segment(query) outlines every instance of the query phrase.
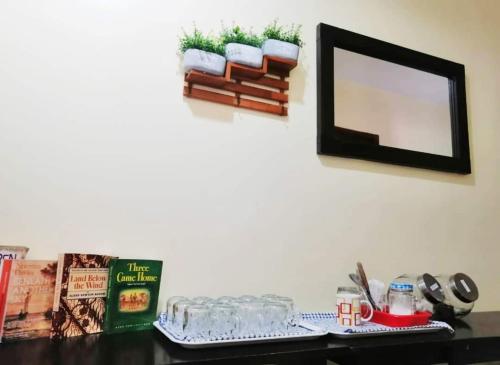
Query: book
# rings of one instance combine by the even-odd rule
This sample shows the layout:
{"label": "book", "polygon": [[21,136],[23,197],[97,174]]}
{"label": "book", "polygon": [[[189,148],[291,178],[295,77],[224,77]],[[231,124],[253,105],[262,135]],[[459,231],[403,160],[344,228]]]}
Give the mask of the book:
{"label": "book", "polygon": [[112,259],[110,265],[108,288],[108,294],[105,321],[105,332],[112,333],[143,330],[152,328],[156,318],[159,292],[161,279],[162,261],[150,260]]}
{"label": "book", "polygon": [[0,245],[0,262],[4,259],[24,259],[29,249],[29,248],[22,246],[8,246]]}
{"label": "book", "polygon": [[8,259],[3,261],[2,270],[2,278],[0,282],[0,289],[3,298],[0,304],[0,335],[2,342],[12,340],[46,337],[50,335],[53,299],[54,295],[57,262],[44,260],[12,260]]}
{"label": "book", "polygon": [[[29,248],[22,246],[12,246],[0,245],[0,281],[2,277],[2,264],[4,260],[9,259],[24,259],[29,249]],[[0,292],[0,322],[1,320],[1,303],[3,303],[3,299],[1,289]]]}
{"label": "book", "polygon": [[103,328],[108,282],[110,256],[87,254],[67,253],[59,255],[56,280],[56,285],[53,303],[51,338],[59,339],[102,332]]}

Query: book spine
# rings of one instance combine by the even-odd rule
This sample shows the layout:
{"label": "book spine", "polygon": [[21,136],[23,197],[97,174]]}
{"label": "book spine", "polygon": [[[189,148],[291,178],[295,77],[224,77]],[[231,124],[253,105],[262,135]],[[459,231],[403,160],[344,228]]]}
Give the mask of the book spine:
{"label": "book spine", "polygon": [[59,256],[58,254],[58,259],[56,275],[55,284],[54,298],[53,305],[53,312],[57,312],[59,310],[60,298],[61,293],[62,283],[64,260],[64,254],[60,254]]}
{"label": "book spine", "polygon": [[[0,323],[2,319],[2,292],[1,288],[2,278],[3,274],[2,276],[3,264],[4,260],[0,259]],[[1,330],[0,332],[0,344],[1,342]]]}
{"label": "book spine", "polygon": [[8,290],[11,272],[12,260],[3,260],[2,265],[0,285],[0,343],[3,337],[3,330],[6,312],[6,305]]}
{"label": "book spine", "polygon": [[111,320],[110,315],[112,312],[110,306],[112,302],[112,300],[110,300],[110,296],[111,296],[113,291],[112,289],[113,275],[115,264],[117,260],[115,259],[111,259],[110,262],[109,267],[108,280],[108,284],[106,302],[104,316],[104,332],[107,332],[111,330]]}

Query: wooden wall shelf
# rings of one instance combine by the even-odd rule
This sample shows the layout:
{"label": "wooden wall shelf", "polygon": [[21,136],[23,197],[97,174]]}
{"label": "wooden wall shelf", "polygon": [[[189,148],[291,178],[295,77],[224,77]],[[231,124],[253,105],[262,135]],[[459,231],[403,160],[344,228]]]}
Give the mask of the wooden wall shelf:
{"label": "wooden wall shelf", "polygon": [[[264,56],[262,68],[258,69],[230,62],[227,62],[225,76],[215,76],[193,70],[185,74],[184,95],[188,97],[265,112],[283,116],[287,115],[288,96],[286,92],[289,88],[289,84],[286,80],[291,70],[296,67],[297,62],[269,56]],[[243,94],[252,98],[242,97]]]}

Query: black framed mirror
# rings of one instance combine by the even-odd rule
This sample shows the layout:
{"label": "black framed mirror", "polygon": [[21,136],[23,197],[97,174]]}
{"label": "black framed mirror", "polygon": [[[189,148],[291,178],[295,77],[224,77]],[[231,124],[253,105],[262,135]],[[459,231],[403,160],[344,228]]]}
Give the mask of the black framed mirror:
{"label": "black framed mirror", "polygon": [[463,174],[471,173],[468,135],[465,84],[465,70],[463,65],[345,30],[321,23],[317,27],[317,129],[317,154],[348,157]]}

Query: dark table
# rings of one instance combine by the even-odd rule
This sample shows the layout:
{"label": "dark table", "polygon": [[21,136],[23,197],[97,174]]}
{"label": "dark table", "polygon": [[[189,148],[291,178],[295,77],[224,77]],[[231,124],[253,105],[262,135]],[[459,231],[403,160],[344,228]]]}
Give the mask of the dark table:
{"label": "dark table", "polygon": [[496,360],[500,360],[500,312],[482,312],[471,314],[462,321],[455,323],[455,336],[450,335],[446,331],[428,334],[375,337],[359,339],[341,340],[329,336],[313,341],[308,341],[200,350],[188,350],[170,342],[156,330],[112,335],[93,335],[69,339],[59,342],[42,339],[0,344],[0,365],[53,365],[57,364],[108,365],[158,365],[181,364],[325,364],[328,358],[340,364],[423,364],[448,363],[457,365]]}

